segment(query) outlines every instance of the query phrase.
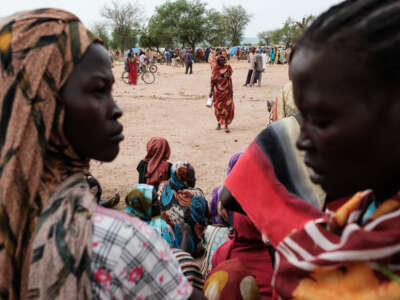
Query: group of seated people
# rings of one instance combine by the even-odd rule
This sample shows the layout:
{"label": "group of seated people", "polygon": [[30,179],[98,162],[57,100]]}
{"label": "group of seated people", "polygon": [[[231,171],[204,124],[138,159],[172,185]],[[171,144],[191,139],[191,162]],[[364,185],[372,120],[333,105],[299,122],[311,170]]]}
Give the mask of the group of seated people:
{"label": "group of seated people", "polygon": [[[400,52],[399,31],[400,1],[364,0],[347,0],[335,6],[314,20],[291,53],[290,66],[295,109],[286,110],[282,119],[277,118],[257,136],[244,152],[233,155],[224,184],[213,191],[213,199],[208,203],[201,190],[195,188],[196,178],[193,166],[186,162],[169,163],[169,145],[163,138],[156,138],[149,141],[146,158],[138,165],[139,181],[126,195],[126,213],[98,205],[100,189],[90,189],[88,178],[90,159],[109,162],[117,157],[122,139],[121,110],[111,95],[114,78],[109,57],[101,42],[86,29],[76,16],[58,9],[42,9],[22,12],[0,19],[0,296],[5,299],[298,299],[398,299],[400,294],[400,186],[397,173],[400,169],[399,100],[400,61],[396,54]],[[203,258],[201,269],[196,260]]]}
{"label": "group of seated people", "polygon": [[[171,153],[168,141],[161,137],[152,137],[147,144],[147,153],[144,159],[140,161],[137,167],[139,183],[133,185],[125,197],[126,208],[125,212],[144,221],[158,233],[171,248],[184,274],[193,287],[203,291],[209,299],[219,299],[219,294],[213,296],[219,276],[216,270],[217,266],[223,265],[223,270],[232,269],[233,274],[239,272],[252,279],[248,282],[242,283],[255,295],[264,299],[271,299],[272,291],[269,282],[272,275],[272,266],[270,259],[269,247],[262,240],[261,235],[257,230],[248,217],[223,209],[219,196],[222,186],[216,187],[212,194],[212,200],[208,203],[202,190],[195,187],[196,180],[194,167],[189,162],[179,162],[172,164],[168,161]],[[227,170],[228,176],[242,153],[237,153],[230,159]],[[204,289],[204,282],[208,277],[207,289]],[[242,292],[245,297],[248,292]]]}

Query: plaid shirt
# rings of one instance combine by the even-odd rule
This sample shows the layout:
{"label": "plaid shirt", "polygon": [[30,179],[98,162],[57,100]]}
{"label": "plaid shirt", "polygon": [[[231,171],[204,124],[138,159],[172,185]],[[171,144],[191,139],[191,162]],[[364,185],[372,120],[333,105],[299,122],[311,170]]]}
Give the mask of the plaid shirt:
{"label": "plaid shirt", "polygon": [[133,299],[137,300],[154,299],[188,299],[192,292],[192,287],[182,273],[176,260],[166,242],[149,226],[137,218],[133,218],[125,214],[99,207],[93,217],[93,248],[91,268],[94,276],[93,287],[93,299]]}

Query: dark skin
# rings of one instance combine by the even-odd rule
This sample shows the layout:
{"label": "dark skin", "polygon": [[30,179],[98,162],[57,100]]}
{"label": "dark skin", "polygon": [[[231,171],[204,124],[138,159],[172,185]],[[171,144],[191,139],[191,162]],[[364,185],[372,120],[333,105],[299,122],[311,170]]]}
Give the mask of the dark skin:
{"label": "dark skin", "polygon": [[111,68],[111,63],[106,51],[102,45],[98,44],[93,44],[87,51],[79,64],[76,65],[71,75],[64,86],[61,91],[61,98],[65,105],[65,112],[64,131],[68,140],[80,156],[107,162],[114,160],[119,151],[119,144],[125,137],[122,135],[123,127],[118,120],[122,115],[122,112],[114,100],[111,93],[114,82],[114,77]]}
{"label": "dark skin", "polygon": [[[400,129],[400,104],[397,100],[400,95],[399,88],[380,81],[371,71],[368,64],[361,63],[357,64],[351,63],[348,53],[328,49],[316,50],[308,48],[300,48],[294,55],[291,65],[291,73],[293,80],[295,101],[303,116],[300,135],[297,145],[300,150],[306,151],[305,163],[315,171],[311,178],[314,183],[320,184],[332,200],[351,195],[359,191],[367,189],[374,189],[375,199],[379,202],[388,198],[400,189],[399,179],[400,161],[400,137],[398,133]],[[225,187],[221,197],[225,208],[240,212],[241,207]],[[346,70],[339,74],[337,70]],[[324,74],[316,77],[315,74]]]}
{"label": "dark skin", "polygon": [[[117,120],[122,116],[122,112],[114,100],[111,94],[114,78],[111,68],[111,63],[108,54],[102,45],[95,44],[89,47],[81,61],[76,65],[71,75],[60,92],[61,98],[65,105],[65,112],[64,131],[67,138],[79,155],[83,157],[94,159],[101,161],[113,161],[118,154],[119,150],[119,144],[124,138],[122,134],[123,127]],[[193,293],[189,299],[195,300],[206,299],[199,290],[193,289]]]}
{"label": "dark skin", "polygon": [[[400,112],[399,98],[400,94],[399,88],[380,82],[378,76],[374,75],[367,64],[358,64],[350,63],[350,56],[344,52],[329,49],[315,50],[307,48],[302,48],[294,55],[291,67],[293,81],[295,101],[303,116],[300,135],[297,145],[299,149],[306,152],[305,163],[313,169],[314,173],[311,177],[312,181],[321,185],[330,197],[334,199],[350,195],[365,189],[373,189],[376,193],[378,200],[382,200],[392,195],[400,189],[398,178],[400,174],[400,137],[398,133],[400,129],[400,120],[398,116]],[[347,70],[338,76],[338,70]],[[325,76],[314,76],[318,73]]]}

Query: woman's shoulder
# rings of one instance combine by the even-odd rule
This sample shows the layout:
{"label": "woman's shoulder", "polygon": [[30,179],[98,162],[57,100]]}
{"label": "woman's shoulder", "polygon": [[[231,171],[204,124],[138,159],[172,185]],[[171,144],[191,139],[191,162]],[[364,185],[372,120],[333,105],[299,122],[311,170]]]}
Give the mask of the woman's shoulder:
{"label": "woman's shoulder", "polygon": [[118,211],[98,207],[92,218],[93,222],[93,256],[91,265],[95,281],[94,286],[94,294],[100,298],[107,298],[111,292],[118,299],[138,297],[160,299],[186,299],[191,293],[192,289],[183,275],[169,247],[157,231],[139,219]]}

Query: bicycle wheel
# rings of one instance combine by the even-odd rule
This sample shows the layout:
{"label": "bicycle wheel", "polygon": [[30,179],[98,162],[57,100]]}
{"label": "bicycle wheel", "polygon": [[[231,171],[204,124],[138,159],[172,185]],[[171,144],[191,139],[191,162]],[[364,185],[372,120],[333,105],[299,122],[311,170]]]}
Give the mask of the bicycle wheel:
{"label": "bicycle wheel", "polygon": [[122,81],[127,84],[129,84],[129,73],[125,71],[124,71],[121,76]]}
{"label": "bicycle wheel", "polygon": [[149,71],[152,73],[156,73],[158,68],[157,67],[155,64],[151,64],[149,67]]}
{"label": "bicycle wheel", "polygon": [[143,73],[141,77],[142,81],[146,83],[147,84],[151,84],[155,81],[155,77],[153,73],[149,72],[144,72],[146,73]]}

